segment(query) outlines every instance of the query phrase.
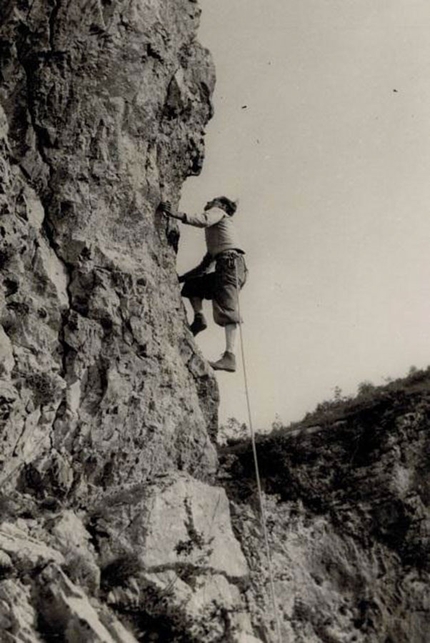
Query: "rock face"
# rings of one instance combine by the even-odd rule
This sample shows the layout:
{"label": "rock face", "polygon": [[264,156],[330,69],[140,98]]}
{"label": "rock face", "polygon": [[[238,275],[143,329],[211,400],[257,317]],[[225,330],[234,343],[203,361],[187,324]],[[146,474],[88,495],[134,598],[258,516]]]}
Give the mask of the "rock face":
{"label": "rock face", "polygon": [[[218,460],[212,439],[217,427],[218,392],[213,374],[199,352],[188,329],[175,269],[178,228],[157,211],[162,199],[177,204],[184,178],[200,172],[204,156],[203,131],[212,113],[211,96],[216,78],[209,53],[196,41],[200,10],[194,0],[57,0],[1,0],[0,5],[0,270],[0,407],[0,479],[2,520],[0,534],[0,621],[3,641],[110,641],[157,640],[239,640],[234,632],[250,630],[239,586],[247,575],[247,564],[232,533],[225,493],[211,485]],[[201,507],[205,501],[214,513],[213,526]],[[170,538],[161,543],[164,519]],[[222,547],[230,548],[232,557],[223,560]]]}
{"label": "rock face", "polygon": [[[344,643],[424,643],[429,640],[430,622],[430,503],[428,474],[430,465],[430,373],[422,373],[403,384],[396,383],[346,405],[340,405],[317,426],[302,426],[290,431],[283,431],[261,440],[258,446],[272,553],[275,587],[284,641]],[[225,463],[231,480],[228,492],[234,503],[234,525],[251,570],[250,599],[256,631],[266,631],[274,617],[268,587],[267,562],[262,550],[260,525],[257,519],[254,477],[249,444],[225,450]]]}
{"label": "rock face", "polygon": [[198,16],[197,5],[188,1],[92,3],[75,1],[68,3],[2,2],[3,23],[0,34],[2,50],[2,205],[2,368],[4,377],[4,411],[11,423],[5,430],[2,477],[8,477],[21,462],[27,490],[31,476],[35,487],[66,495],[72,491],[87,497],[90,485],[103,490],[107,485],[130,483],[177,466],[203,476],[216,461],[206,433],[215,425],[217,394],[213,379],[186,331],[175,271],[176,230],[156,212],[161,198],[177,200],[184,177],[199,170],[203,156],[203,128],[211,113],[210,96],[215,80],[209,56],[194,40]]}

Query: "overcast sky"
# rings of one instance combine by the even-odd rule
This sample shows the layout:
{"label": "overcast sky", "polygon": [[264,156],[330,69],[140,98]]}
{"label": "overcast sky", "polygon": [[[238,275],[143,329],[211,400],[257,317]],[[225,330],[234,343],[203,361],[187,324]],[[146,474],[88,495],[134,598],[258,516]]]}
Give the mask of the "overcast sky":
{"label": "overcast sky", "polygon": [[[241,200],[236,221],[247,253],[250,279],[242,295],[245,343],[255,426],[269,426],[277,413],[285,423],[298,419],[319,402],[332,397],[336,386],[350,395],[364,379],[380,385],[384,378],[405,375],[411,365],[422,367],[430,364],[430,1],[424,0],[199,0],[203,11],[199,40],[212,51],[216,66],[215,116],[207,130],[205,167],[201,176],[187,180],[180,207],[185,211],[200,211],[207,199],[222,193]],[[242,372],[217,375],[222,395],[221,420],[231,416],[246,420]],[[178,262],[179,273],[195,264],[204,253],[203,231],[184,226]],[[197,340],[208,359],[217,358],[224,348],[223,330],[212,325]]]}

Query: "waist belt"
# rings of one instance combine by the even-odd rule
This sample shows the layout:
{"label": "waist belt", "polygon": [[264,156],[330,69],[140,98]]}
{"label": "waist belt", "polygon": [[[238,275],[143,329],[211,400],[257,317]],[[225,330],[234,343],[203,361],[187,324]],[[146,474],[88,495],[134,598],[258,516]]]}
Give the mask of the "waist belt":
{"label": "waist belt", "polygon": [[243,256],[243,252],[235,250],[228,250],[220,253],[216,256],[216,261],[218,266],[222,269],[222,267],[230,269],[234,269],[237,267],[238,259]]}
{"label": "waist belt", "polygon": [[230,249],[221,252],[216,255],[215,259],[220,259],[232,257],[236,257],[240,256],[244,254],[243,251],[242,251],[235,249]]}

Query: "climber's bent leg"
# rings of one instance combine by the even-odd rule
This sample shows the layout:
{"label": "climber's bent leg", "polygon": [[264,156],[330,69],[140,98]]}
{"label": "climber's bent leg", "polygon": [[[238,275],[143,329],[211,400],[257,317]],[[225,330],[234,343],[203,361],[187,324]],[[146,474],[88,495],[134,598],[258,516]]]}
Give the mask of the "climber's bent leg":
{"label": "climber's bent leg", "polygon": [[190,327],[191,332],[195,336],[207,328],[207,322],[203,313],[203,300],[199,297],[190,297],[190,301],[194,314],[194,319]]}
{"label": "climber's bent leg", "polygon": [[207,322],[203,312],[203,299],[212,299],[213,293],[213,286],[214,278],[213,274],[208,274],[200,277],[192,278],[185,282],[181,292],[182,296],[189,299],[194,313],[194,319],[190,327],[190,329],[194,336],[201,332],[207,328]]}
{"label": "climber's bent leg", "polygon": [[202,313],[203,307],[203,300],[199,297],[190,297],[189,300],[193,310],[194,314]]}

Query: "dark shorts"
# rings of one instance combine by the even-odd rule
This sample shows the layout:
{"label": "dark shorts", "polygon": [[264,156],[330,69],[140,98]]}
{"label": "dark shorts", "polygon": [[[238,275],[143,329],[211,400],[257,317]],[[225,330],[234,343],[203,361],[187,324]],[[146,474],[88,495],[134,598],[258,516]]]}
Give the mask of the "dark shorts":
{"label": "dark shorts", "polygon": [[247,277],[247,270],[243,254],[236,252],[225,252],[216,258],[215,272],[191,279],[185,282],[181,292],[182,296],[189,298],[197,297],[201,299],[212,300],[214,321],[221,326],[241,322],[238,307],[238,293],[245,284]]}

